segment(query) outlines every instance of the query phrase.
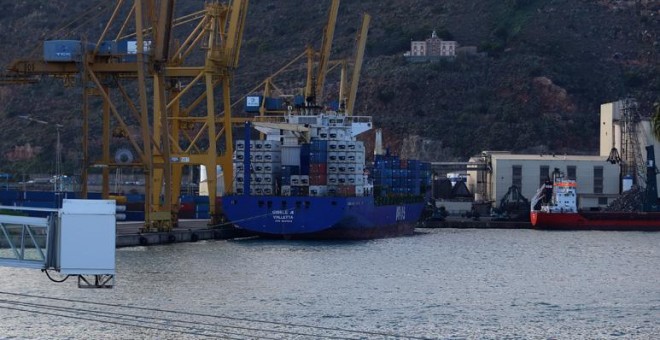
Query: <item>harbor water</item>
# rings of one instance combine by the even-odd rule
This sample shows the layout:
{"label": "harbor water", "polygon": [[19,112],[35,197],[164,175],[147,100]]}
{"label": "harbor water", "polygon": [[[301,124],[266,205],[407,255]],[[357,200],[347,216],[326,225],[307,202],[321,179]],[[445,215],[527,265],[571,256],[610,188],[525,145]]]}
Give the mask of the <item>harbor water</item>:
{"label": "harbor water", "polygon": [[39,270],[0,268],[0,339],[194,339],[215,338],[238,339],[596,339],[660,339],[660,233],[631,232],[435,229],[420,231],[416,236],[355,242],[326,242],[249,239],[225,241],[209,241],[161,246],[117,249],[117,278],[113,290],[78,289],[73,279],[60,284],[49,281]]}

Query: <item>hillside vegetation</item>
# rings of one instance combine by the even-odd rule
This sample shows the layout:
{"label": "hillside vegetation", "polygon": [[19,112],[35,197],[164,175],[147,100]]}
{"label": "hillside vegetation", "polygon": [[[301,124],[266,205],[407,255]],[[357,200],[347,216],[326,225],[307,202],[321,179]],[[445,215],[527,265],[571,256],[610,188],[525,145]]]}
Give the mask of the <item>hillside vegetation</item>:
{"label": "hillside vegetation", "polygon": [[[354,39],[363,11],[372,14],[372,22],[357,102],[357,114],[373,115],[376,125],[383,128],[386,142],[394,153],[431,160],[464,160],[482,150],[510,150],[520,152],[570,153],[596,153],[598,140],[598,117],[600,104],[628,96],[637,97],[644,112],[651,113],[652,104],[660,99],[660,5],[657,1],[496,0],[367,0],[342,2],[333,47],[333,57],[342,58],[352,55]],[[55,134],[42,126],[29,125],[15,116],[28,114],[49,121],[66,122],[63,132],[65,169],[72,174],[79,168],[81,94],[79,88],[64,88],[60,82],[46,79],[39,84],[0,88],[0,125],[0,148],[4,159],[2,171],[48,172],[52,168]],[[319,47],[330,1],[251,0],[239,67],[234,80],[233,94],[238,98],[301,52],[308,43]],[[8,65],[13,59],[41,55],[39,44],[45,38],[95,39],[103,27],[103,20],[92,16],[114,5],[109,1],[44,0],[40,1],[0,1],[1,65]],[[409,64],[403,57],[412,40],[425,40],[435,29],[442,38],[456,40],[462,46],[477,46],[482,56],[468,56],[436,63]],[[35,158],[9,162],[13,150],[28,143],[33,147]],[[288,73],[280,79],[289,88],[301,87],[304,75]],[[180,13],[200,9],[201,1],[177,1]],[[330,75],[327,92],[330,97],[337,86],[338,75]],[[92,144],[93,152],[99,153],[101,142],[97,139]],[[92,128],[100,127],[96,118]],[[64,26],[76,19],[75,25]],[[90,12],[93,3],[99,4]]]}

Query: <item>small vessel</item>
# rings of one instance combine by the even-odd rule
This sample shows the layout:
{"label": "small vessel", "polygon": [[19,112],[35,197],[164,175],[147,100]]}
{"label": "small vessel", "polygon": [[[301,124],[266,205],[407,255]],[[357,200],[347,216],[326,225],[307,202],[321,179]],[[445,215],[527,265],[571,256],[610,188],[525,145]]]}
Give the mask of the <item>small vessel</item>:
{"label": "small vessel", "polygon": [[641,211],[624,212],[620,211],[579,211],[577,207],[577,181],[565,179],[560,173],[553,175],[553,179],[544,183],[532,200],[530,217],[533,227],[539,229],[572,230],[605,230],[628,231],[660,231],[660,215],[657,204],[656,174],[652,147],[649,151],[648,163],[647,200],[654,202],[645,204]]}
{"label": "small vessel", "polygon": [[[372,128],[371,117],[347,115],[333,111],[303,111],[270,118],[263,122],[246,123],[246,139],[236,141],[234,192],[223,196],[222,204],[224,216],[237,227],[263,235],[290,238],[341,239],[368,239],[412,234],[424,208],[431,179],[430,164],[415,160],[405,160],[390,154],[376,155],[373,165],[366,166],[364,142],[356,140],[356,136]],[[250,140],[251,124],[265,136],[265,140]]]}

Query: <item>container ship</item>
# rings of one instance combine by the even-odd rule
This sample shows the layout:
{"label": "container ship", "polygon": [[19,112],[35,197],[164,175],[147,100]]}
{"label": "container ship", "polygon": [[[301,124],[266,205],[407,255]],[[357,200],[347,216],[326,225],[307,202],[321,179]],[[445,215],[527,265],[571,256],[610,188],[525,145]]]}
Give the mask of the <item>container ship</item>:
{"label": "container ship", "polygon": [[275,117],[267,117],[267,121],[253,123],[253,127],[266,137],[262,140],[250,140],[251,123],[246,123],[246,138],[235,142],[234,191],[222,197],[223,214],[237,227],[269,237],[330,239],[369,239],[412,234],[424,208],[431,179],[430,164],[415,160],[405,160],[389,154],[376,155],[372,166],[366,167],[364,142],[356,140],[356,136],[373,128],[371,117],[346,115],[335,111],[326,111],[314,113],[293,113],[289,110],[286,115]]}
{"label": "container ship", "polygon": [[647,147],[648,154],[646,198],[641,211],[631,212],[607,211],[579,211],[577,207],[577,181],[565,179],[559,174],[542,186],[532,200],[530,217],[533,227],[539,229],[570,230],[602,230],[625,231],[660,231],[660,210],[658,210],[657,197],[656,171],[652,147]]}

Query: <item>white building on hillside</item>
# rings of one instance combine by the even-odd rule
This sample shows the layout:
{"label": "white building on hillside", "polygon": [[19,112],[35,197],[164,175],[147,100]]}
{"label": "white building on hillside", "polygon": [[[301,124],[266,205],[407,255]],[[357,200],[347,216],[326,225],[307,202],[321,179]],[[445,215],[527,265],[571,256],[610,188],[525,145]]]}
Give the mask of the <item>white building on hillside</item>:
{"label": "white building on hillside", "polygon": [[458,45],[456,41],[447,41],[440,39],[437,35],[436,31],[433,31],[431,37],[423,41],[411,41],[411,50],[404,53],[404,56],[410,60],[430,60],[434,58],[445,57],[456,57],[456,50]]}

